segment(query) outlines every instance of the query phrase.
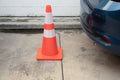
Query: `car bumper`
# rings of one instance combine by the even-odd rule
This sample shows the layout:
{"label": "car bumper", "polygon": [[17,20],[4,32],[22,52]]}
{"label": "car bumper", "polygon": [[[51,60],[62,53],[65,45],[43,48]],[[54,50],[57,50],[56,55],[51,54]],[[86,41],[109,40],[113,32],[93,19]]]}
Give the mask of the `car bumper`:
{"label": "car bumper", "polygon": [[[80,18],[82,26],[83,29],[88,36],[97,43],[101,45],[110,51],[111,51],[116,54],[119,55],[120,55],[120,8],[120,3],[117,4],[119,6],[119,9],[118,7],[116,8],[112,8],[116,5],[114,5],[115,4],[117,3],[115,3],[113,1],[113,7],[112,5],[111,8],[106,9],[106,7],[102,7],[101,5],[95,8],[93,9],[95,10],[91,10],[91,9],[87,3],[87,0],[81,0],[81,11]],[[109,41],[107,42],[103,40],[102,41],[102,37],[104,37],[108,39]]]}
{"label": "car bumper", "polygon": [[[99,36],[96,36],[92,33],[86,29],[85,30],[86,25],[84,23],[83,24],[81,19],[82,28],[87,35],[94,41],[99,44],[104,48],[110,51],[115,54],[120,56],[120,40],[114,38],[110,36],[109,35],[109,39],[110,39],[112,43],[111,44],[109,43],[105,43],[105,42],[101,40]],[[107,36],[108,38],[108,35],[100,32],[98,30],[98,33],[104,36]]]}

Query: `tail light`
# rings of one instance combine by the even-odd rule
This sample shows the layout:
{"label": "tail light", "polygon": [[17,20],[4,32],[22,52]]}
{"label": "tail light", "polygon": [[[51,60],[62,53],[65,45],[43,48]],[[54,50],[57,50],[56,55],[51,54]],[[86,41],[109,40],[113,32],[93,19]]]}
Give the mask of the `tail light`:
{"label": "tail light", "polygon": [[103,41],[106,43],[111,44],[112,43],[109,38],[108,38],[104,36],[102,36],[101,39]]}
{"label": "tail light", "polygon": [[96,33],[93,33],[94,36],[99,38],[99,40],[107,44],[112,44],[112,42],[108,37],[95,32]]}

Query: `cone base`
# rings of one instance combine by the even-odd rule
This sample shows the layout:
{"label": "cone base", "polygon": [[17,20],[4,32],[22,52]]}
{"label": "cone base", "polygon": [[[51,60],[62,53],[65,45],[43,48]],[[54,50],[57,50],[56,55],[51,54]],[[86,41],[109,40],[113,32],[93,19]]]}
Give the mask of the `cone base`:
{"label": "cone base", "polygon": [[57,55],[49,56],[43,55],[42,50],[42,48],[39,48],[38,51],[36,58],[36,60],[40,61],[41,60],[62,60],[62,48],[58,48],[58,54]]}

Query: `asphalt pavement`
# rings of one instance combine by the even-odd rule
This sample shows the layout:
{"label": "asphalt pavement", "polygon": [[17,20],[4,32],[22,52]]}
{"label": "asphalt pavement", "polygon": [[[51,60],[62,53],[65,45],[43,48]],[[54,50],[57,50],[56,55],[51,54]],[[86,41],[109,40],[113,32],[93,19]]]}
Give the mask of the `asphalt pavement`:
{"label": "asphalt pavement", "polygon": [[0,30],[0,80],[120,80],[120,57],[115,55],[114,55],[97,44],[96,44],[81,30],[76,30],[78,29],[74,30],[56,30],[58,46],[62,45],[61,46],[63,50],[63,60],[61,61],[36,61],[36,56],[38,48],[41,47],[42,42],[43,32],[42,30]]}

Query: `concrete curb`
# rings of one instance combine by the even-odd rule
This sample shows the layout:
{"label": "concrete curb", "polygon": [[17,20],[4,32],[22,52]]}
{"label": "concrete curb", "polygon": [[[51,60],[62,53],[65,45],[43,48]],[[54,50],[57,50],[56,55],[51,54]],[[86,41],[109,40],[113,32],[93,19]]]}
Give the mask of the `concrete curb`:
{"label": "concrete curb", "polygon": [[[43,29],[44,19],[44,17],[0,17],[0,29]],[[80,26],[80,22],[79,17],[54,17],[54,22],[56,30],[57,29],[80,29],[81,27]]]}

